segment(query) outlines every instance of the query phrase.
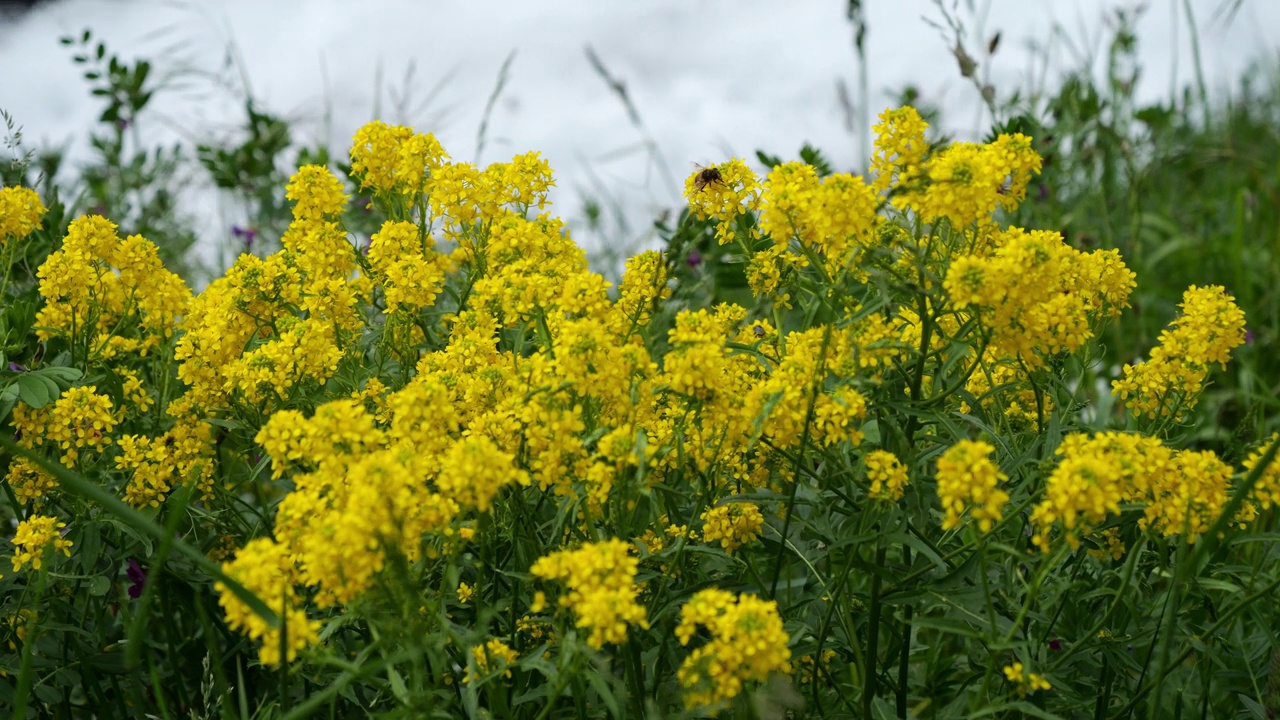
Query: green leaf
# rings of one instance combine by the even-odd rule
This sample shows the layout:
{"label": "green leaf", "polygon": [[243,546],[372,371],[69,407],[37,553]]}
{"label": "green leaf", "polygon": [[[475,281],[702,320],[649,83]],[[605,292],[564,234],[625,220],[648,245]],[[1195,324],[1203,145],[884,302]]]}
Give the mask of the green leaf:
{"label": "green leaf", "polygon": [[57,395],[50,392],[47,384],[41,380],[38,376],[28,373],[17,378],[15,383],[19,391],[19,397],[25,404],[34,409],[42,408]]}
{"label": "green leaf", "polygon": [[800,157],[806,163],[814,167],[820,177],[825,177],[833,173],[832,167],[822,154],[821,151],[806,143],[800,150]]}
{"label": "green leaf", "polygon": [[16,403],[20,394],[19,387],[15,384],[10,384],[0,391],[0,421],[7,418],[13,407]]}
{"label": "green leaf", "polygon": [[100,575],[95,575],[90,582],[89,591],[90,596],[99,597],[105,595],[108,591],[110,587],[110,582],[107,577]]}
{"label": "green leaf", "polygon": [[395,696],[402,704],[407,705],[410,703],[410,696],[402,675],[398,672],[394,666],[388,665],[387,672],[389,682],[392,692]]}
{"label": "green leaf", "polygon": [[757,150],[756,153],[757,159],[764,165],[770,169],[782,164],[781,158],[777,156],[768,154],[762,150]]}
{"label": "green leaf", "polygon": [[58,384],[64,390],[69,388],[71,384],[80,379],[83,375],[82,371],[77,368],[71,367],[65,367],[52,366],[42,368],[36,372],[42,376],[50,378]]}
{"label": "green leaf", "polygon": [[616,697],[601,673],[588,671],[584,673],[588,682],[597,693],[600,699],[606,706],[609,710],[612,717],[622,717],[621,708]]}

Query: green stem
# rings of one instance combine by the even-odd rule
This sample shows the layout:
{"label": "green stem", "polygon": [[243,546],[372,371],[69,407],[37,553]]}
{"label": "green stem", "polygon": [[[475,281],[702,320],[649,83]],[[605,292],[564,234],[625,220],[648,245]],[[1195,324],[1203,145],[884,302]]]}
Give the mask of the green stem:
{"label": "green stem", "polygon": [[[908,681],[912,632],[913,605],[907,604],[904,609],[901,649],[899,660],[896,706],[898,718],[907,719]],[[904,567],[910,567],[912,560],[910,547],[904,544],[902,550]]]}
{"label": "green stem", "polygon": [[886,555],[886,545],[879,544],[876,554],[876,564],[878,571],[873,575],[872,582],[868,628],[868,635],[862,703],[863,715],[867,718],[871,717],[872,704],[877,692],[878,637],[882,604],[881,587]]}
{"label": "green stem", "polygon": [[[1259,598],[1268,597],[1280,587],[1280,576],[1268,585],[1244,598],[1240,603],[1224,613],[1218,620],[1201,634],[1202,637],[1212,637],[1232,619]],[[1156,680],[1163,681],[1164,676],[1183,663],[1195,650],[1194,646],[1189,645],[1169,662]],[[1123,708],[1117,713],[1115,717],[1126,716],[1154,687],[1149,684],[1140,688]]]}

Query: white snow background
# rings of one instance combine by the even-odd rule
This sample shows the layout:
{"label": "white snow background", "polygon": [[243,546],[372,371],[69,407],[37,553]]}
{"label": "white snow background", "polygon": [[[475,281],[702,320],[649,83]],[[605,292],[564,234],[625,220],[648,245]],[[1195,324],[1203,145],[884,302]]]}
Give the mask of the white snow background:
{"label": "white snow background", "polygon": [[[58,38],[88,28],[124,59],[146,57],[171,84],[144,113],[146,142],[230,140],[242,118],[246,90],[261,108],[294,122],[296,141],[326,141],[340,154],[359,125],[375,117],[435,133],[454,159],[494,162],[531,149],[543,152],[556,172],[555,210],[571,222],[582,219],[582,195],[612,195],[623,209],[627,228],[610,236],[638,246],[660,209],[678,207],[680,185],[694,164],[737,156],[753,161],[757,148],[791,159],[805,141],[821,148],[841,170],[865,168],[866,128],[908,82],[919,86],[924,100],[943,108],[948,130],[966,138],[982,134],[988,123],[974,86],[960,78],[948,35],[927,21],[943,22],[934,0],[870,0],[866,1],[868,106],[857,108],[852,131],[837,95],[837,81],[844,81],[857,103],[860,71],[843,0],[585,0],[484,2],[389,0],[56,0],[21,16],[0,16],[0,105],[22,125],[27,146],[64,146],[74,159],[86,157],[86,133],[101,110]],[[1002,94],[1093,60],[1096,75],[1104,71],[1107,23],[1115,9],[1138,4],[1103,0],[942,0],[965,23],[967,47]],[[1190,0],[1205,78],[1214,91],[1223,91],[1260,58],[1275,58],[1280,20],[1280,1],[1248,0],[1228,18],[1222,0]],[[1137,25],[1142,76],[1137,95],[1152,102],[1193,81],[1192,32],[1182,0],[1151,0]],[[224,266],[230,226],[245,219],[209,186],[185,199],[201,226],[202,256]],[[588,44],[625,87],[645,126],[634,127],[624,106],[586,59]],[[509,77],[489,119],[487,147],[477,159],[477,130],[504,61],[514,51]],[[989,61],[979,54],[997,30],[1002,43]],[[576,233],[578,241],[597,251],[602,240]],[[644,146],[648,138],[661,156],[661,165]]]}

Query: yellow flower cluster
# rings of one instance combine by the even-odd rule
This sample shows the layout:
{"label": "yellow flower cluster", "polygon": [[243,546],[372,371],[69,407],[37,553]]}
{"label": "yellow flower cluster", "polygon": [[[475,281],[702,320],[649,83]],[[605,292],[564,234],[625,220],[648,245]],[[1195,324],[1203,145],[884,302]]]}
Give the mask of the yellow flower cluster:
{"label": "yellow flower cluster", "polygon": [[14,458],[10,464],[6,477],[6,481],[13,490],[19,501],[23,503],[34,502],[39,504],[50,491],[57,487],[57,480],[26,458]]}
{"label": "yellow flower cluster", "polygon": [[434,240],[414,223],[389,221],[371,239],[368,257],[375,279],[384,289],[388,314],[413,312],[433,304],[443,285],[449,265],[449,258],[433,250]]}
{"label": "yellow flower cluster", "polygon": [[46,550],[50,548],[55,552],[61,551],[68,558],[73,543],[62,536],[60,531],[67,526],[55,517],[50,516],[32,515],[18,524],[13,540],[14,552],[11,559],[14,572],[20,571],[28,565],[34,570],[40,570],[43,565],[43,560]]}
{"label": "yellow flower cluster", "polygon": [[774,601],[765,601],[753,595],[739,595],[713,588],[698,592],[682,608],[676,634],[682,645],[688,645],[700,626],[706,628],[711,635],[711,640],[691,653],[678,670],[678,681],[686,689],[685,700],[689,708],[711,705],[730,700],[740,694],[747,682],[763,682],[774,672],[791,673],[789,641]]}
{"label": "yellow flower cluster", "polygon": [[1042,160],[1032,147],[1030,138],[1020,134],[1002,134],[989,144],[956,142],[930,154],[925,134],[928,126],[914,109],[906,107],[884,112],[874,130],[877,135],[871,169],[876,176],[872,187],[881,192],[890,191],[890,199],[896,207],[914,212],[925,222],[933,223],[946,218],[954,228],[965,228],[975,224],[990,224],[993,213],[999,208],[1012,209],[1024,198],[1031,176],[1041,170]]}
{"label": "yellow flower cluster", "polygon": [[606,643],[619,644],[626,640],[628,624],[645,629],[649,627],[644,607],[635,602],[638,588],[634,582],[639,562],[631,553],[631,545],[619,539],[611,539],[602,542],[586,544],[577,549],[559,551],[538,559],[530,569],[530,574],[544,579],[561,581],[569,590],[559,598],[559,605],[573,610],[578,628],[589,630],[588,644],[599,649]]}
{"label": "yellow flower cluster", "polygon": [[1139,489],[1147,483],[1147,457],[1155,458],[1163,449],[1158,439],[1127,433],[1108,432],[1091,437],[1078,433],[1067,435],[1055,452],[1063,458],[1047,479],[1043,498],[1033,511],[1031,520],[1037,531],[1031,540],[1046,552],[1050,549],[1049,532],[1054,524],[1061,523],[1066,532],[1066,540],[1073,549],[1078,548],[1082,537],[1113,513],[1118,513],[1122,502],[1137,499]]}
{"label": "yellow flower cluster", "polygon": [[873,450],[865,457],[865,465],[868,479],[870,483],[869,494],[872,499],[885,502],[897,502],[902,496],[908,480],[907,468],[894,453],[883,450]]}
{"label": "yellow flower cluster", "polygon": [[805,248],[812,249],[823,258],[827,273],[833,276],[856,261],[856,250],[876,243],[877,239],[871,232],[876,225],[878,200],[874,189],[860,177],[842,173],[819,178],[813,166],[796,162],[787,162],[774,167],[769,173],[760,200],[759,227],[778,244],[786,245],[794,238]]}
{"label": "yellow flower cluster", "polygon": [[209,285],[191,304],[184,321],[185,333],[177,344],[178,375],[189,387],[185,401],[209,414],[230,406],[233,398],[255,405],[286,400],[294,388],[305,381],[321,384],[332,376],[363,321],[359,307],[369,292],[367,280],[353,275],[356,264],[356,250],[337,221],[347,202],[340,180],[324,167],[304,165],[291,179],[286,194],[294,202],[293,220],[281,240],[283,250],[264,259],[243,254],[226,274]]}
{"label": "yellow flower cluster", "polygon": [[[360,401],[347,399],[325,403],[309,419],[297,411],[276,412],[255,438],[271,458],[275,474],[292,470],[295,489],[280,502],[275,521],[275,535],[289,550],[301,583],[315,589],[315,602],[322,607],[347,603],[369,587],[384,565],[387,552],[397,552],[414,561],[419,555],[423,536],[433,533],[452,534],[451,522],[464,510],[489,507],[494,493],[505,483],[521,481],[509,454],[485,452],[487,440],[479,438],[450,439],[446,434],[438,454],[423,455],[409,439],[395,440],[396,431],[382,430]],[[461,481],[475,477],[475,485]],[[392,408],[401,406],[393,397]]]}
{"label": "yellow flower cluster", "polygon": [[[1031,518],[1035,531],[1031,541],[1047,552],[1051,546],[1050,534],[1054,526],[1061,524],[1069,547],[1077,549],[1081,540],[1110,517],[1118,516],[1122,504],[1142,504],[1144,514],[1138,525],[1144,529],[1153,528],[1165,536],[1184,535],[1192,544],[1220,517],[1230,495],[1233,469],[1212,452],[1169,449],[1156,438],[1135,433],[1105,432],[1090,436],[1079,432],[1066,436],[1056,452],[1062,458],[1047,480],[1043,499],[1034,508]],[[1257,513],[1254,505],[1247,503],[1237,518],[1243,522]],[[1110,539],[1102,538],[1109,549],[1115,545]],[[1256,501],[1264,500],[1254,487]]]}
{"label": "yellow flower cluster", "polygon": [[516,467],[514,455],[504,452],[489,437],[479,436],[462,437],[443,454],[441,470],[435,481],[441,492],[463,507],[473,507],[482,512],[489,511],[495,496],[502,487],[513,483],[529,485],[528,475]]}
{"label": "yellow flower cluster", "polygon": [[[224,573],[238,582],[268,606],[280,618],[280,627],[274,627],[220,582],[215,584],[228,624],[261,644],[259,655],[262,664],[270,666],[279,665],[284,659],[292,663],[299,651],[317,642],[320,622],[308,619],[300,605],[301,601],[294,587],[294,571],[288,548],[269,538],[258,538],[251,541],[237,552],[235,559],[223,565]],[[281,658],[281,632],[285,634],[286,658]]]}
{"label": "yellow flower cluster", "polygon": [[[173,487],[190,480],[195,482],[199,492],[206,495],[212,488],[214,475],[212,426],[190,415],[178,417],[175,426],[157,438],[134,435],[122,435],[117,442],[121,452],[115,459],[116,466],[132,474],[125,488],[124,500],[135,507],[157,507]],[[170,406],[171,412],[181,407]]]}
{"label": "yellow flower cluster", "polygon": [[1003,672],[1007,680],[1014,685],[1021,696],[1041,690],[1051,690],[1052,686],[1045,677],[1039,674],[1027,672],[1022,662],[1016,662],[1003,668]]}
{"label": "yellow flower cluster", "polygon": [[984,534],[990,532],[995,523],[1002,518],[1002,511],[1009,498],[1008,494],[998,486],[1008,478],[989,457],[996,449],[985,441],[961,440],[947,450],[938,460],[937,475],[937,490],[945,515],[942,526],[945,531],[959,526],[962,514],[968,509]]}
{"label": "yellow flower cluster", "polygon": [[719,541],[726,552],[732,553],[741,546],[751,543],[760,537],[764,524],[764,518],[756,504],[748,502],[736,502],[731,499],[727,503],[706,511],[700,516],[703,521],[702,537],[705,542],[709,544]]}
{"label": "yellow flower cluster", "polygon": [[500,673],[503,678],[511,678],[511,672],[508,668],[518,660],[518,654],[500,639],[494,638],[483,644],[472,648],[471,653],[474,669],[469,666],[464,677],[464,682],[469,684],[477,682],[490,675]]}
{"label": "yellow flower cluster", "polygon": [[0,247],[6,245],[11,237],[16,240],[24,239],[39,226],[46,210],[38,194],[33,189],[22,187],[1,187],[0,192]]}
{"label": "yellow flower cluster", "polygon": [[14,409],[14,426],[21,435],[20,444],[30,449],[50,445],[56,448],[64,465],[73,466],[80,462],[82,452],[100,453],[112,443],[111,432],[118,423],[113,404],[108,396],[98,393],[95,385],[72,388],[61,394],[55,402],[36,410],[19,403]]}
{"label": "yellow flower cluster", "polygon": [[1137,365],[1125,365],[1122,376],[1112,383],[1112,392],[1124,399],[1131,413],[1138,416],[1181,418],[1196,405],[1211,365],[1219,364],[1225,367],[1231,351],[1245,341],[1245,316],[1222,286],[1191,287],[1184,294],[1180,307],[1183,312],[1162,333],[1148,360]]}
{"label": "yellow flower cluster", "polygon": [[947,271],[944,286],[957,309],[974,308],[992,333],[991,346],[1001,355],[1018,358],[1029,365],[1039,365],[1046,356],[1077,350],[1094,335],[1091,324],[1101,318],[1114,316],[1127,306],[1135,275],[1126,268],[1117,251],[1080,252],[1067,245],[1058,233],[1050,231],[1028,231],[1012,228],[994,236],[995,248],[989,255],[971,254],[954,259]]}
{"label": "yellow flower cluster", "polygon": [[700,219],[717,219],[716,239],[722,245],[735,239],[733,224],[744,214],[758,209],[761,189],[759,179],[743,160],[735,158],[722,164],[699,170],[686,179],[684,197],[688,200],[690,211]]}
{"label": "yellow flower cluster", "polygon": [[144,356],[172,336],[190,298],[190,291],[179,277],[164,268],[155,245],[137,234],[122,240],[117,233],[115,224],[100,216],[84,216],[72,221],[61,248],[50,255],[38,270],[39,292],[45,303],[37,317],[37,335],[42,341],[58,335],[67,338],[93,360],[109,360],[130,352]]}
{"label": "yellow flower cluster", "polygon": [[879,122],[872,127],[875,137],[873,155],[871,161],[871,173],[874,177],[873,186],[878,193],[885,193],[892,187],[910,187],[916,183],[922,172],[922,165],[929,147],[925,136],[928,125],[914,108],[906,106],[894,109],[886,109],[878,118]]}
{"label": "yellow flower cluster", "polygon": [[[1274,506],[1280,506],[1280,453],[1262,471],[1252,491],[1252,497],[1259,508],[1265,511]],[[1280,433],[1273,433],[1262,445],[1252,450],[1243,464],[1246,472],[1254,472],[1270,445],[1280,441]]]}

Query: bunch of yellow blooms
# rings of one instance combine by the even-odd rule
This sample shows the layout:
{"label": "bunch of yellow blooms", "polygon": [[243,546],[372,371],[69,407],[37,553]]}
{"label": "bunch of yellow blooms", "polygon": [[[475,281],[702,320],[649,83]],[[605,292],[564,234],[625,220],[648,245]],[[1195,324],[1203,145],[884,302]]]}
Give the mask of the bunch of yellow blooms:
{"label": "bunch of yellow blooms", "polygon": [[699,627],[705,627],[711,633],[711,641],[697,649],[687,658],[678,671],[679,683],[686,688],[686,703],[691,707],[716,704],[736,697],[747,682],[765,681],[772,672],[791,672],[789,642],[775,603],[747,594],[738,595],[714,588],[698,592],[681,609],[680,622],[675,632],[682,645],[688,645]]}
{"label": "bunch of yellow blooms", "polygon": [[[768,530],[790,543],[787,529],[765,526],[798,507],[777,489],[821,489],[845,462],[867,513],[893,513],[936,486],[935,512],[945,531],[972,520],[983,535],[995,531],[1012,496],[1034,498],[1031,544],[1048,552],[1058,532],[1073,551],[1088,539],[1124,551],[1118,535],[1098,532],[1128,504],[1142,506],[1138,528],[1195,540],[1215,524],[1227,503],[1235,470],[1212,453],[1176,450],[1139,433],[1067,434],[1041,489],[996,453],[998,443],[917,427],[895,438],[878,397],[897,392],[899,403],[1041,427],[1057,406],[1040,381],[1127,306],[1135,279],[1116,251],[1076,251],[1055,232],[998,227],[995,213],[1015,208],[1041,161],[1022,134],[930,150],[919,113],[903,107],[882,115],[868,178],[780,162],[761,178],[739,159],[694,172],[685,185],[691,213],[743,252],[744,275],[760,306],[670,304],[672,263],[652,250],[631,258],[617,287],[589,269],[584,252],[546,208],[552,170],[536,152],[483,168],[452,160],[434,136],[374,121],[355,134],[351,179],[387,216],[362,253],[347,232],[348,186],[327,167],[302,166],[288,184],[293,217],[276,254],[243,257],[195,298],[159,264],[155,247],[136,235],[123,240],[104,218],[79,218],[40,272],[42,339],[62,338],[78,349],[77,362],[117,379],[119,392],[81,384],[43,408],[15,407],[22,444],[82,467],[105,459],[129,504],[156,508],[180,483],[195,482],[205,503],[233,503],[235,491],[214,484],[218,463],[241,462],[271,490],[275,516],[222,566],[226,574],[257,595],[285,622],[271,625],[224,585],[217,586],[228,624],[260,644],[260,662],[278,666],[321,642],[322,617],[356,608],[402,559],[436,586],[423,594],[429,603],[452,588],[468,614],[493,595],[484,579],[461,584],[450,563],[471,562],[469,544],[506,543],[548,507],[557,524],[548,544],[503,573],[557,583],[558,603],[592,649],[648,640],[676,611],[644,573],[667,573],[689,540],[717,543],[738,562]],[[776,602],[712,586],[698,591],[681,609],[674,635],[683,647],[707,635],[676,673],[689,707],[718,705],[791,666],[790,640]],[[1126,368],[1114,387],[1135,417],[1180,417],[1194,405],[1210,368],[1243,341],[1243,314],[1221,287],[1192,288],[1148,362]],[[469,682],[503,677],[524,651],[516,630],[542,626],[525,615],[507,644],[483,628],[456,648]],[[13,565],[38,567],[46,544],[69,553],[55,519],[31,515],[20,528]],[[8,187],[0,199],[0,238],[21,238],[40,223],[39,199]],[[40,502],[57,488],[52,479],[25,459],[11,464],[7,479],[20,501]],[[1240,518],[1279,502],[1280,470],[1266,468]],[[175,363],[180,390],[151,391],[161,380],[140,359],[162,352]],[[1021,694],[1050,687],[1016,662],[1003,670]],[[509,598],[511,617],[545,610],[541,593]],[[911,297],[854,293],[874,276]],[[238,459],[220,443],[236,432],[254,444]],[[707,511],[668,507],[659,486]]]}
{"label": "bunch of yellow blooms", "polygon": [[605,643],[618,644],[626,641],[628,625],[649,628],[645,609],[635,601],[639,590],[635,582],[638,560],[632,556],[630,543],[616,539],[587,544],[575,550],[560,551],[537,560],[530,569],[530,574],[545,579],[562,581],[568,590],[559,600],[561,606],[573,610],[577,627],[591,631],[587,641],[592,647],[601,648]]}

